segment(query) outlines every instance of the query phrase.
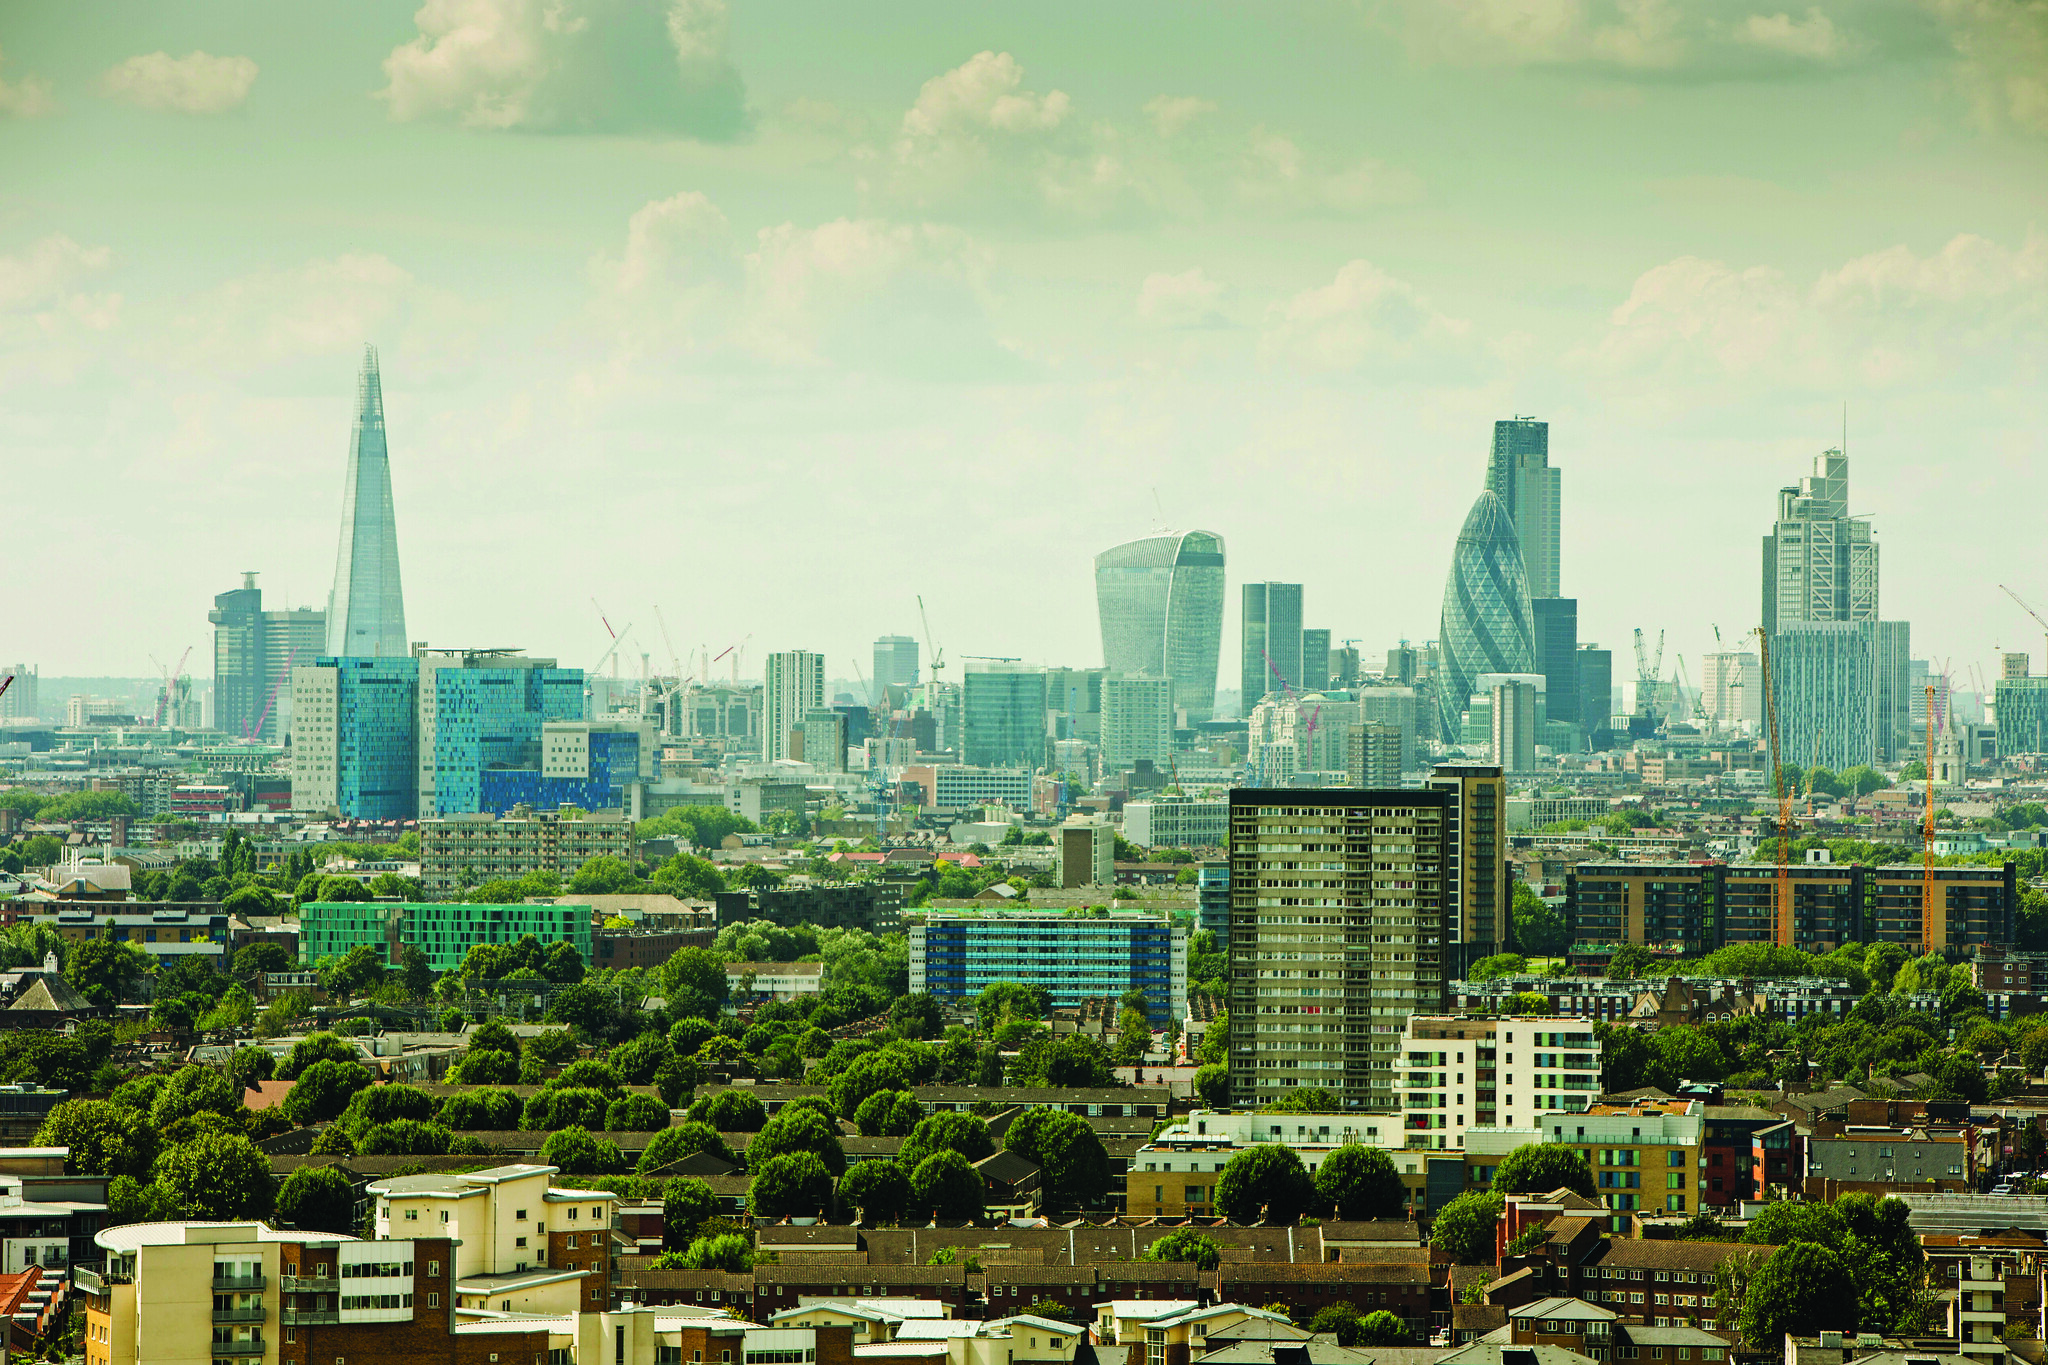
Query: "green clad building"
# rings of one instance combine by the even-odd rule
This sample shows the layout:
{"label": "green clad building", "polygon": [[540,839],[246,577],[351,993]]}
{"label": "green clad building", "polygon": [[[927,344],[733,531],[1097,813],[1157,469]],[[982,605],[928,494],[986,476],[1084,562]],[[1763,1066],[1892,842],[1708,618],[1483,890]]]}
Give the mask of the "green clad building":
{"label": "green clad building", "polygon": [[530,934],[545,946],[564,941],[574,946],[587,965],[592,960],[592,909],[582,904],[517,904],[357,902],[312,903],[301,906],[300,964],[312,966],[327,958],[341,958],[359,945],[376,947],[383,962],[391,963],[400,944],[418,947],[436,972],[458,968],[473,944],[508,946]]}

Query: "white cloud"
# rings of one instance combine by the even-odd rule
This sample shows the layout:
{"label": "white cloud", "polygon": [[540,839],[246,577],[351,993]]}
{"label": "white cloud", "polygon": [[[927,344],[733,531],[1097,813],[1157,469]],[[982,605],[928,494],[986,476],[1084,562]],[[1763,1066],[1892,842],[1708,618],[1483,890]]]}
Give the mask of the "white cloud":
{"label": "white cloud", "polygon": [[1834,61],[1844,55],[1848,48],[1845,36],[1818,6],[1809,8],[1805,20],[1795,20],[1786,12],[1770,15],[1749,15],[1735,31],[1736,38],[1740,41],[1793,56],[1823,62]]}
{"label": "white cloud", "polygon": [[287,269],[261,271],[230,281],[203,297],[183,321],[180,348],[230,370],[243,370],[305,357],[351,354],[366,341],[391,334],[416,283],[414,277],[381,253],[348,253]]}
{"label": "white cloud", "polygon": [[80,280],[107,268],[112,256],[106,247],[84,247],[65,235],[57,234],[42,238],[20,254],[0,256],[0,313],[19,314],[44,310],[72,296],[72,287]]}
{"label": "white cloud", "polygon": [[51,112],[56,107],[50,83],[44,79],[29,73],[11,82],[0,79],[0,116],[34,117]]}
{"label": "white cloud", "polygon": [[1799,323],[1799,298],[1780,272],[1762,266],[1739,270],[1719,261],[1686,256],[1651,269],[1637,278],[1628,299],[1611,314],[1609,332],[1599,345],[1598,358],[1604,367],[1617,370],[1660,368],[1680,359],[1741,376],[1775,360],[1788,336]]}
{"label": "white cloud", "polygon": [[1949,28],[1949,38],[1959,58],[1958,85],[1974,106],[1980,120],[1990,126],[2009,125],[2031,133],[2048,134],[2048,0],[1922,0]]}
{"label": "white cloud", "polygon": [[1367,157],[1348,166],[1333,166],[1305,152],[1292,138],[1258,127],[1248,136],[1237,164],[1233,187],[1240,199],[1259,206],[1354,212],[1375,204],[1410,201],[1421,196],[1421,182],[1412,174]]}
{"label": "white cloud", "polygon": [[1205,114],[1216,112],[1218,106],[1215,102],[1197,97],[1160,95],[1147,102],[1143,108],[1161,137],[1171,137],[1184,130],[1199,117]]}
{"label": "white cloud", "polygon": [[419,36],[393,50],[382,65],[389,84],[379,93],[397,120],[447,117],[472,128],[571,131],[672,129],[706,137],[732,137],[745,125],[744,94],[737,72],[727,58],[727,8],[723,0],[501,0],[427,0],[414,16]]}
{"label": "white cloud", "polygon": [[1138,319],[1154,325],[1178,329],[1229,326],[1220,308],[1224,291],[1221,284],[1208,278],[1202,269],[1197,267],[1178,274],[1156,273],[1148,275],[1141,286],[1136,306]]}
{"label": "white cloud", "polygon": [[258,73],[257,63],[244,56],[217,57],[198,50],[178,59],[160,51],[131,57],[108,70],[101,78],[101,88],[106,95],[143,108],[192,114],[218,113],[237,107],[245,101]]}
{"label": "white cloud", "polygon": [[1055,130],[1070,112],[1070,99],[1058,89],[1041,96],[1021,89],[1024,74],[1021,65],[1009,54],[983,50],[961,66],[925,82],[915,103],[904,115],[895,154],[906,163],[922,162],[968,150],[984,150],[992,139],[1005,136],[1029,136]]}
{"label": "white cloud", "polygon": [[51,234],[12,254],[0,254],[0,353],[9,359],[0,368],[0,390],[63,383],[73,379],[96,349],[91,335],[108,332],[120,322],[123,301],[120,293],[90,290],[87,283],[110,267],[112,257],[107,247],[85,247],[64,234]]}
{"label": "white cloud", "polygon": [[939,377],[1014,365],[1014,357],[993,341],[984,311],[988,258],[963,232],[933,225],[842,218],[807,227],[790,222],[760,229],[750,245],[737,242],[723,213],[702,193],[688,192],[647,204],[630,218],[623,250],[592,260],[599,318],[614,329],[628,358],[670,351],[781,367],[902,368]]}
{"label": "white cloud", "polygon": [[1272,311],[1263,340],[1263,349],[1274,359],[1311,369],[1338,370],[1366,368],[1407,369],[1409,362],[1430,358],[1440,363],[1464,356],[1469,350],[1470,324],[1440,313],[1414,287],[1365,260],[1356,258],[1340,268],[1330,284],[1303,291]]}

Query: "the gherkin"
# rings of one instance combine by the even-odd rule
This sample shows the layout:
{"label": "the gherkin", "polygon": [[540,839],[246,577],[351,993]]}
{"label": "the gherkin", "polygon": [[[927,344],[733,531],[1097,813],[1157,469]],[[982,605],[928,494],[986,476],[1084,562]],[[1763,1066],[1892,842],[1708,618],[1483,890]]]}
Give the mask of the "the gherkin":
{"label": "the gherkin", "polygon": [[1442,735],[1455,739],[1476,678],[1485,673],[1530,673],[1535,671],[1533,618],[1521,546],[1512,520],[1503,501],[1491,490],[1480,493],[1459,531],[1444,595],[1440,628],[1441,667],[1436,688]]}

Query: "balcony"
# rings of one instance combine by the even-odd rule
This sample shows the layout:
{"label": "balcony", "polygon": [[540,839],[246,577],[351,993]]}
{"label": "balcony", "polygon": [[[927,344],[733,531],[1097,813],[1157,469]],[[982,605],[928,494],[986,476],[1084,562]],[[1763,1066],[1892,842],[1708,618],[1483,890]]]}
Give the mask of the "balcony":
{"label": "balcony", "polygon": [[315,1278],[288,1274],[280,1276],[279,1287],[286,1292],[313,1292],[330,1293],[338,1290],[338,1281],[328,1277]]}
{"label": "balcony", "polygon": [[281,1324],[289,1326],[336,1325],[341,1321],[339,1311],[334,1309],[296,1309],[288,1308],[280,1311]]}
{"label": "balcony", "polygon": [[235,1277],[215,1277],[212,1282],[212,1291],[217,1292],[248,1292],[261,1291],[267,1287],[268,1280],[262,1273],[249,1276]]}
{"label": "balcony", "polygon": [[265,1353],[265,1342],[258,1336],[247,1339],[228,1341],[217,1339],[212,1342],[210,1349],[213,1357],[241,1356],[248,1357],[262,1357]]}
{"label": "balcony", "polygon": [[259,1306],[236,1308],[213,1308],[211,1320],[215,1323],[252,1323],[266,1321],[267,1311],[263,1306]]}

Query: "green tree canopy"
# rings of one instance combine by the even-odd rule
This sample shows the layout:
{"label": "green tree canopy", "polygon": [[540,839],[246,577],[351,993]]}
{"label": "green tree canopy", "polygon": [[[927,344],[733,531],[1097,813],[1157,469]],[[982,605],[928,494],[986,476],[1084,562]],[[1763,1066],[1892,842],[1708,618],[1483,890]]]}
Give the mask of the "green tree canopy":
{"label": "green tree canopy", "polygon": [[1329,1153],[1314,1172],[1314,1185],[1320,1202],[1332,1208],[1337,1218],[1349,1220],[1400,1218],[1406,1209],[1407,1193],[1389,1153],[1384,1149],[1350,1142]]}
{"label": "green tree canopy", "polygon": [[1858,1320],[1858,1294],[1842,1258],[1826,1246],[1798,1240],[1779,1249],[1755,1271],[1743,1296],[1738,1322],[1743,1336],[1752,1349],[1765,1350],[1791,1335],[1811,1336],[1823,1330],[1856,1331]]}
{"label": "green tree canopy", "polygon": [[1050,1207],[1063,1210],[1092,1207],[1100,1203],[1109,1191],[1112,1179],[1108,1156],[1099,1136],[1083,1117],[1048,1105],[1028,1109],[1013,1120],[1004,1135],[1004,1148],[1040,1166],[1043,1196]]}
{"label": "green tree canopy", "polygon": [[994,1154],[996,1146],[985,1122],[976,1115],[951,1111],[938,1111],[920,1120],[901,1146],[897,1159],[913,1173],[926,1157],[942,1150],[957,1150],[972,1163]]}
{"label": "green tree canopy", "polygon": [[740,1161],[718,1131],[701,1122],[687,1121],[658,1131],[649,1141],[637,1166],[638,1173],[644,1176],[658,1173],[662,1168],[703,1150],[736,1167]]}
{"label": "green tree canopy", "polygon": [[298,1230],[323,1232],[347,1236],[355,1234],[353,1187],[337,1165],[301,1166],[288,1176],[276,1194],[276,1213],[283,1223]]}
{"label": "green tree canopy", "polygon": [[1498,1194],[1546,1193],[1561,1188],[1567,1188],[1588,1198],[1597,1198],[1597,1191],[1592,1170],[1576,1149],[1559,1144],[1531,1143],[1515,1148],[1496,1166],[1491,1187]]}
{"label": "green tree canopy", "polygon": [[599,1138],[581,1126],[572,1124],[551,1133],[542,1148],[541,1159],[543,1163],[556,1166],[568,1175],[596,1175],[623,1171],[627,1165],[615,1143]]}
{"label": "green tree canopy", "polygon": [[813,1108],[785,1107],[766,1122],[747,1148],[750,1169],[788,1153],[807,1152],[818,1158],[835,1180],[846,1168],[844,1149],[835,1125]]}
{"label": "green tree canopy", "polygon": [[1297,1152],[1281,1143],[1261,1143],[1243,1150],[1229,1160],[1217,1180],[1216,1197],[1218,1208],[1234,1223],[1249,1224],[1263,1220],[1272,1224],[1294,1224],[1316,1201],[1315,1187]]}
{"label": "green tree canopy", "polygon": [[805,1216],[830,1217],[836,1184],[832,1173],[815,1153],[808,1151],[792,1151],[768,1159],[754,1169],[750,1186],[750,1203],[754,1212],[764,1217]]}
{"label": "green tree canopy", "polygon": [[948,1221],[967,1221],[980,1217],[984,1207],[984,1184],[980,1175],[964,1155],[954,1150],[941,1150],[927,1156],[913,1169],[910,1178],[913,1210],[929,1210],[936,1219]]}
{"label": "green tree canopy", "polygon": [[1431,1228],[1430,1238],[1432,1251],[1441,1250],[1454,1262],[1462,1264],[1492,1263],[1494,1259],[1495,1232],[1503,1207],[1503,1196],[1493,1191],[1476,1191],[1458,1195],[1440,1210]]}
{"label": "green tree canopy", "polygon": [[280,1106],[287,1117],[304,1126],[336,1118],[343,1112],[356,1092],[370,1085],[373,1079],[367,1069],[353,1061],[324,1060],[315,1063],[300,1074]]}
{"label": "green tree canopy", "polygon": [[267,1156],[245,1136],[210,1134],[166,1150],[155,1163],[153,1184],[160,1189],[175,1217],[213,1221],[231,1221],[264,1217],[272,1212],[277,1189]]}
{"label": "green tree canopy", "polygon": [[1190,1262],[1203,1272],[1216,1270],[1220,1263],[1221,1247],[1215,1240],[1192,1229],[1178,1229],[1154,1240],[1144,1253],[1142,1259],[1155,1262]]}
{"label": "green tree canopy", "polygon": [[104,1176],[128,1175],[139,1180],[147,1178],[157,1150],[157,1134],[145,1116],[124,1105],[105,1100],[67,1100],[52,1108],[35,1136],[36,1147],[68,1147],[66,1166],[69,1173]]}
{"label": "green tree canopy", "polygon": [[850,1209],[859,1210],[866,1226],[882,1226],[899,1221],[910,1207],[911,1187],[908,1175],[898,1162],[890,1160],[864,1160],[850,1167],[839,1183],[838,1191],[841,1204]]}

